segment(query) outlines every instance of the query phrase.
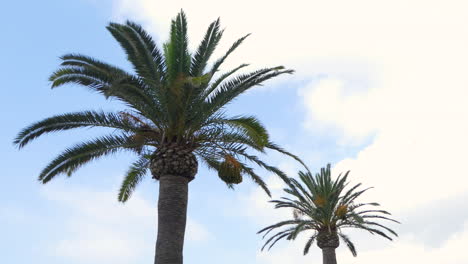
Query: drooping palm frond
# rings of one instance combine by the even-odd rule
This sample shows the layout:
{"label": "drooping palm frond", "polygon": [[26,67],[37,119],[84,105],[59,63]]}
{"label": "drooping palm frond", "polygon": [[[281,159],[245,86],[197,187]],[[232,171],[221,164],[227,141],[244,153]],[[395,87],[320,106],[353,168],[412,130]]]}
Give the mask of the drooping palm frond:
{"label": "drooping palm frond", "polygon": [[275,143],[270,141],[264,146],[267,148],[278,152],[288,156],[294,159],[300,163],[308,172],[309,170],[306,164],[297,156],[284,149]]}
{"label": "drooping palm frond", "polygon": [[139,157],[129,168],[119,191],[119,201],[126,202],[146,172],[151,159],[147,153],[153,154],[168,144],[187,146],[199,160],[218,172],[218,176],[231,187],[242,181],[242,176],[250,178],[270,195],[268,187],[256,169],[260,168],[287,180],[287,176],[278,168],[266,163],[252,152],[265,153],[268,149],[290,156],[305,166],[298,157],[271,142],[266,129],[255,117],[248,115],[230,117],[225,114],[225,107],[243,93],[255,86],[262,85],[269,79],[294,72],[281,66],[266,68],[236,76],[237,71],[248,65],[243,64],[225,73],[218,74],[220,67],[248,36],[244,36],[233,43],[223,56],[213,62],[211,68],[206,68],[223,34],[219,18],[211,23],[197,49],[192,53],[188,50],[187,19],[183,10],[172,20],[168,41],[159,47],[151,36],[139,25],[130,21],[123,23],[109,23],[107,29],[124,51],[133,69],[131,72],[85,55],[73,53],[62,55],[60,67],[49,77],[53,89],[68,84],[77,84],[102,95],[107,99],[116,99],[126,106],[120,112],[85,111],[54,116],[32,124],[21,131],[13,141],[20,149],[42,135],[79,128],[101,127],[111,129],[110,135],[79,143],[66,150],[51,162],[41,173],[39,178],[44,184],[60,174],[71,174],[88,162],[122,150],[130,150]]}
{"label": "drooping palm frond", "polygon": [[350,240],[348,236],[340,232],[338,234],[343,242],[345,242],[346,245],[354,257],[356,257],[357,256],[357,252],[355,247],[351,240]]}
{"label": "drooping palm frond", "polygon": [[303,253],[304,255],[308,254],[310,248],[312,244],[313,244],[317,237],[317,234],[316,233],[311,236],[310,237],[306,243],[304,249]]}
{"label": "drooping palm frond", "polygon": [[361,210],[366,206],[379,206],[379,203],[355,203],[355,199],[369,189],[356,190],[362,184],[358,184],[346,190],[349,171],[343,175],[340,174],[335,180],[331,176],[330,163],[326,168],[322,168],[320,172],[314,176],[309,172],[299,172],[299,180],[292,178],[286,181],[287,187],[283,190],[291,197],[281,197],[281,199],[270,201],[275,204],[275,208],[288,208],[293,210],[293,219],[280,222],[261,229],[258,233],[264,233],[264,237],[275,230],[281,229],[268,239],[265,243],[262,249],[269,245],[270,249],[276,242],[282,238],[293,240],[301,233],[309,230],[314,232],[306,243],[304,249],[304,255],[308,253],[311,245],[316,241],[317,237],[321,232],[332,233],[336,234],[346,245],[353,255],[357,255],[356,248],[347,235],[341,232],[341,228],[351,228],[364,230],[390,240],[392,240],[391,235],[397,236],[397,233],[390,228],[381,223],[372,220],[383,220],[398,223],[399,222],[384,215],[390,215],[390,213],[384,210],[371,209]]}
{"label": "drooping palm frond", "polygon": [[126,202],[130,197],[136,187],[141,181],[146,174],[149,168],[150,158],[150,154],[144,154],[146,155],[141,155],[139,159],[132,164],[127,172],[123,182],[119,190],[118,199],[121,202]]}
{"label": "drooping palm frond", "polygon": [[91,111],[85,111],[73,113],[63,114],[47,118],[41,121],[34,123],[20,131],[13,143],[16,144],[21,148],[36,138],[46,133],[61,131],[77,128],[92,127],[101,127],[117,129],[127,132],[137,132],[140,128],[136,126],[131,122],[123,118],[120,114]]}
{"label": "drooping palm frond", "polygon": [[[164,117],[162,108],[158,98],[151,88],[146,85],[139,77],[128,74],[117,68],[109,66],[97,60],[93,60],[81,55],[67,55],[63,57],[63,67],[53,73],[49,79],[52,83],[52,89],[68,83],[78,84],[86,87],[103,95],[107,98],[115,98],[153,120],[155,124],[162,122],[161,117]],[[93,65],[82,62],[88,62],[92,61],[96,62]]]}
{"label": "drooping palm frond", "polygon": [[109,136],[100,137],[90,141],[78,144],[66,150],[46,166],[39,175],[39,179],[42,183],[46,183],[58,174],[63,173],[70,175],[80,167],[87,163],[100,157],[114,153],[118,151],[127,150],[134,151],[135,148],[141,145],[137,142],[136,142],[130,137],[123,135],[107,135]]}

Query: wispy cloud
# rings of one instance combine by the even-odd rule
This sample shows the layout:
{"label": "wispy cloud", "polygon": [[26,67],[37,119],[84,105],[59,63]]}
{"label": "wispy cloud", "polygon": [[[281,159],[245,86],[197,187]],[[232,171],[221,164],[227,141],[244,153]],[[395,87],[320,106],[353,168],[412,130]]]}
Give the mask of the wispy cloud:
{"label": "wispy cloud", "polygon": [[[153,257],[157,230],[157,215],[156,202],[151,202],[144,199],[137,193],[125,204],[117,203],[116,194],[112,192],[79,188],[71,186],[55,187],[43,189],[43,195],[49,200],[57,203],[57,207],[70,212],[68,216],[63,219],[51,219],[51,221],[60,221],[59,229],[63,225],[62,235],[55,240],[51,240],[49,247],[51,255],[65,259],[74,263],[127,263],[144,262]],[[187,232],[186,236],[188,243],[200,243],[211,239],[212,234],[202,225],[189,217],[187,225]]]}

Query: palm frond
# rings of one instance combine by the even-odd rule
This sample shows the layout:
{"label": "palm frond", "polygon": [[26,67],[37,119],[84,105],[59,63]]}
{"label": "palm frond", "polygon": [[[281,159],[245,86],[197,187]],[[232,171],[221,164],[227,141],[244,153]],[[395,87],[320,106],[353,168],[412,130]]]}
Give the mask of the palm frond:
{"label": "palm frond", "polygon": [[[65,65],[53,73],[49,79],[52,83],[52,88],[56,88],[65,84],[72,83],[84,86],[94,91],[104,95],[106,98],[113,97],[118,99],[132,107],[146,113],[148,115],[154,115],[154,111],[158,110],[157,114],[161,112],[157,107],[159,103],[152,89],[148,87],[137,77],[128,74],[116,68],[115,69],[103,66],[103,63],[96,63],[92,65],[84,63],[78,60],[81,56],[67,55],[63,57]],[[84,57],[88,62],[90,58]]]}
{"label": "palm frond", "polygon": [[268,250],[270,250],[277,242],[283,238],[287,238],[292,235],[291,234],[293,228],[290,229],[285,231],[279,232],[276,234],[272,236],[266,241],[264,245],[261,249],[263,251],[265,247],[269,244]]}
{"label": "palm frond", "polygon": [[268,142],[269,136],[267,131],[263,125],[261,124],[259,120],[252,116],[237,116],[232,118],[225,118],[215,119],[210,122],[214,123],[225,124],[235,129],[239,129],[243,132],[256,144],[261,147],[265,146]]}
{"label": "palm frond", "polygon": [[214,81],[211,84],[204,92],[202,96],[203,99],[205,99],[210,96],[212,92],[218,88],[220,84],[228,78],[239,70],[245,67],[249,66],[249,64],[242,64],[237,67],[223,74]]}
{"label": "palm frond", "polygon": [[376,218],[390,221],[396,223],[400,224],[400,222],[391,218],[379,215],[363,215],[362,218],[365,219],[372,218]]}
{"label": "palm frond", "polygon": [[250,176],[251,179],[264,190],[267,195],[271,197],[271,193],[267,186],[267,185],[259,175],[254,172],[253,168],[246,166],[247,165],[242,165],[242,171],[249,176]]}
{"label": "palm frond", "polygon": [[284,70],[284,67],[280,66],[279,67],[269,68],[264,69],[260,70],[250,73],[241,75],[231,80],[227,81],[220,86],[218,90],[214,91],[211,97],[208,98],[206,104],[205,111],[209,116],[224,107],[238,96],[253,87],[261,84],[265,81],[269,79],[273,78],[282,74],[289,74],[293,73],[293,70]]}
{"label": "palm frond", "polygon": [[295,220],[287,220],[276,223],[266,227],[258,231],[257,234],[260,234],[266,231],[266,232],[263,236],[263,238],[267,236],[269,232],[270,232],[276,229],[277,228],[289,225],[298,224],[303,222],[302,220],[298,220],[294,219]]}
{"label": "palm frond", "polygon": [[307,171],[309,171],[309,170],[305,163],[297,156],[289,152],[282,148],[278,145],[270,141],[265,147],[269,149],[271,149],[288,156],[296,160],[297,161],[306,168]]}
{"label": "palm frond", "polygon": [[210,71],[213,76],[217,71],[222,64],[232,52],[240,46],[240,44],[251,34],[247,34],[234,42],[232,45],[224,55],[216,61],[214,63]]}
{"label": "palm frond", "polygon": [[191,76],[199,76],[203,74],[204,70],[209,59],[213,53],[222,36],[223,32],[219,30],[220,24],[219,17],[217,20],[211,23],[203,39],[193,57],[190,73]]}
{"label": "palm frond", "polygon": [[127,132],[131,131],[135,132],[140,129],[121,117],[121,115],[114,113],[109,113],[93,111],[84,111],[82,112],[68,113],[47,118],[41,121],[36,122],[20,131],[13,143],[17,144],[20,149],[30,142],[43,134],[60,131],[83,127],[103,127],[116,129]]}
{"label": "palm frond", "polygon": [[129,76],[130,74],[126,72],[126,71],[122,69],[104,62],[100,61],[96,59],[85,55],[73,53],[69,53],[62,56],[60,58],[62,61],[61,66],[81,67],[91,69],[101,73],[107,76]]}
{"label": "palm frond", "polygon": [[[153,76],[151,76],[158,81],[157,84],[160,85],[164,84],[166,77],[166,70],[165,59],[162,53],[150,35],[139,25],[131,21],[127,21],[126,25],[131,28],[135,31],[138,37],[143,43],[142,45],[146,46],[146,48],[140,52],[146,51],[150,51],[150,58],[147,58],[147,63],[149,68],[151,68]],[[148,56],[148,54],[144,54],[142,55]]]}
{"label": "palm frond", "polygon": [[126,202],[130,197],[136,187],[141,181],[147,172],[149,167],[150,159],[149,155],[141,155],[139,159],[132,164],[127,172],[123,182],[119,190],[118,199],[121,202]]}
{"label": "palm frond", "polygon": [[164,52],[165,60],[167,71],[168,78],[171,83],[181,74],[188,76],[190,73],[191,58],[188,49],[187,26],[187,22],[185,14],[182,10],[177,16],[175,20],[174,18],[171,23],[170,37],[170,41],[164,45]]}
{"label": "palm frond", "polygon": [[350,240],[348,236],[342,233],[338,233],[339,237],[343,240],[348,248],[351,252],[354,257],[358,256],[357,255],[357,252],[355,247],[351,240]]}
{"label": "palm frond", "polygon": [[129,150],[134,151],[134,148],[139,146],[139,144],[135,143],[128,137],[124,135],[108,135],[91,140],[87,142],[81,143],[67,149],[45,167],[39,175],[39,179],[42,183],[46,183],[59,174],[64,173],[70,176],[76,170],[87,163],[98,158],[123,150]]}
{"label": "palm frond", "polygon": [[131,22],[127,22],[127,24],[110,23],[107,27],[108,30],[119,43],[127,55],[128,60],[131,62],[136,73],[146,81],[151,84],[156,80],[161,80],[161,74],[159,66],[161,66],[161,61],[159,65],[154,62],[154,54],[157,58],[161,58],[159,51],[146,33],[137,25]]}
{"label": "palm frond", "polygon": [[285,181],[287,181],[288,178],[285,173],[276,167],[274,166],[269,165],[261,160],[257,157],[253,155],[250,155],[243,151],[240,151],[236,153],[236,154],[240,155],[250,161],[270,172],[271,172],[283,179]]}
{"label": "palm frond", "polygon": [[311,236],[306,243],[304,248],[303,255],[309,254],[308,253],[311,246],[314,242],[317,236],[317,234],[315,234]]}

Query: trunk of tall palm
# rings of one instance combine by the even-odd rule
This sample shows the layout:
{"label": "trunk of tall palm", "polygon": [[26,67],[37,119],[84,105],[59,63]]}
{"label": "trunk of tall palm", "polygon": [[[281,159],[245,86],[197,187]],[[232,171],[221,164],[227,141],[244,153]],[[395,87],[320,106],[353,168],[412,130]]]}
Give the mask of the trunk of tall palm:
{"label": "trunk of tall palm", "polygon": [[323,264],[337,264],[335,250],[339,245],[339,239],[337,234],[335,230],[330,232],[327,230],[323,230],[325,231],[319,231],[319,233],[317,237],[317,246],[322,249],[323,260]]}
{"label": "trunk of tall palm", "polygon": [[323,262],[323,264],[337,264],[335,250],[335,248],[322,248]]}
{"label": "trunk of tall palm", "polygon": [[158,223],[158,231],[156,247],[155,264],[183,264],[183,249],[186,224],[186,219],[188,196],[188,185],[189,179],[184,177],[169,175],[165,175],[159,178]]}
{"label": "trunk of tall palm", "polygon": [[183,251],[186,221],[188,198],[188,184],[194,177],[197,171],[198,165],[196,158],[188,147],[175,144],[169,144],[160,147],[153,155],[150,167],[153,177],[159,181],[158,222],[158,232],[156,245],[155,264],[183,264]]}

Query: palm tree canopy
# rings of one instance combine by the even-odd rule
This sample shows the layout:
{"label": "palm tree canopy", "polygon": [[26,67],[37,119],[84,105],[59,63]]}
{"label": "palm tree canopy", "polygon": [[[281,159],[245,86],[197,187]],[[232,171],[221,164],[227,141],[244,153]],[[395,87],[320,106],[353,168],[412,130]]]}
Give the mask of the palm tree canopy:
{"label": "palm tree canopy", "polygon": [[359,190],[361,183],[347,189],[349,170],[344,175],[340,174],[334,181],[331,176],[330,164],[314,176],[309,172],[299,172],[299,181],[293,178],[286,182],[288,186],[283,190],[291,197],[282,197],[278,200],[269,201],[275,204],[275,208],[288,208],[293,210],[293,218],[268,226],[257,233],[264,233],[264,239],[272,230],[282,229],[268,238],[262,249],[268,246],[268,250],[278,241],[282,239],[293,240],[303,231],[313,231],[304,248],[304,255],[308,253],[310,247],[318,237],[320,233],[332,233],[338,235],[355,257],[357,253],[355,247],[347,235],[342,232],[345,228],[361,229],[388,239],[392,240],[391,235],[397,236],[397,232],[374,220],[381,220],[400,223],[389,217],[390,213],[384,210],[374,209],[380,205],[374,202],[370,203],[358,203],[356,199],[370,188]]}
{"label": "palm tree canopy", "polygon": [[40,182],[46,183],[59,174],[71,174],[79,168],[90,161],[119,151],[126,150],[136,153],[139,157],[129,168],[119,193],[119,200],[124,202],[128,199],[136,186],[146,174],[153,152],[169,144],[181,146],[193,153],[210,168],[218,171],[218,175],[230,186],[239,182],[240,175],[248,175],[269,194],[267,186],[248,163],[255,164],[282,177],[286,177],[280,170],[267,164],[254,155],[248,153],[251,149],[262,153],[267,149],[272,149],[292,157],[302,163],[300,159],[271,142],[264,126],[254,116],[241,116],[227,117],[224,112],[224,107],[249,89],[279,75],[293,73],[293,71],[280,66],[262,69],[234,76],[237,71],[247,66],[243,64],[223,74],[217,74],[220,67],[227,58],[249,35],[236,40],[222,57],[215,60],[208,69],[208,62],[223,34],[219,19],[210,24],[203,39],[195,52],[191,54],[188,49],[186,14],[182,11],[172,21],[169,39],[162,47],[158,47],[150,35],[138,24],[128,21],[123,24],[111,23],[106,27],[123,49],[135,72],[129,72],[115,66],[81,54],[66,54],[61,57],[62,62],[60,68],[49,77],[53,88],[72,83],[81,85],[110,99],[116,99],[126,105],[129,109],[119,112],[85,111],[54,116],[35,123],[23,129],[13,142],[20,148],[44,134],[78,128],[101,127],[113,129],[110,134],[77,144],[67,149],[44,168],[39,177]]}

